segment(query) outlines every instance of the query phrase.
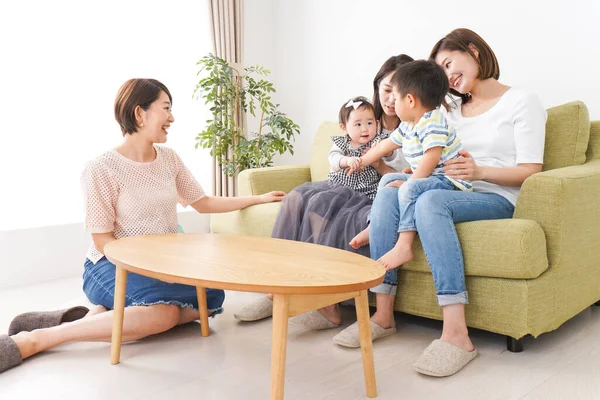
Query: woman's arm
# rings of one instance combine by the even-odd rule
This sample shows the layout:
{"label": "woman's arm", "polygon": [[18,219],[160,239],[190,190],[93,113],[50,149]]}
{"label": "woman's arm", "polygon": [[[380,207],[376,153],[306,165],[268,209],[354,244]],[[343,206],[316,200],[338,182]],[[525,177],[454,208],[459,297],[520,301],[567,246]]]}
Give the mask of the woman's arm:
{"label": "woman's arm", "polygon": [[230,197],[206,196],[190,205],[197,211],[201,213],[221,213],[239,210],[247,207],[253,205],[280,201],[285,197],[285,192],[279,191],[275,191],[254,196]]}
{"label": "woman's arm", "polygon": [[104,254],[104,248],[108,243],[113,241],[117,239],[114,236],[113,232],[109,232],[107,233],[93,233],[91,234],[93,242],[95,247],[100,253]]}
{"label": "woman's arm", "polygon": [[462,151],[458,153],[462,156],[452,160],[448,160],[443,168],[447,175],[454,178],[473,181],[480,180],[504,186],[520,187],[526,178],[534,174],[542,171],[542,164],[533,163],[519,164],[514,167],[498,167],[478,166],[474,161],[470,153],[466,151]]}

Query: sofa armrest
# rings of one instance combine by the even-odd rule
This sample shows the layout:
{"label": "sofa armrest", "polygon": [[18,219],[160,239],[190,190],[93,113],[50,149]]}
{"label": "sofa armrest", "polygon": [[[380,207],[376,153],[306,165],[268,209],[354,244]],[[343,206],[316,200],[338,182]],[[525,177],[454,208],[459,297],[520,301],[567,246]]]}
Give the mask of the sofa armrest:
{"label": "sofa armrest", "polygon": [[550,268],[556,267],[560,265],[572,265],[597,262],[600,253],[598,242],[600,235],[600,215],[598,211],[600,195],[600,160],[594,160],[581,165],[555,169],[532,175],[523,184],[518,200],[514,216],[516,218],[533,220],[541,226],[546,236],[548,248],[548,259]]}
{"label": "sofa armrest", "polygon": [[238,176],[238,192],[240,196],[261,194],[276,190],[287,192],[304,183],[311,181],[310,169],[308,165],[292,165],[290,166],[256,168],[244,170]]}

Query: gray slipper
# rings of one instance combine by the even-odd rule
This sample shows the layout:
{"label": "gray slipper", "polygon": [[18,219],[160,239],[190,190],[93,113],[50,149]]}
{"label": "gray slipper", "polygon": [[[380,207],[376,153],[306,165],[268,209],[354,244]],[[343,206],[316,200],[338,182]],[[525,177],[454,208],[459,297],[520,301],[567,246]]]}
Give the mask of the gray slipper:
{"label": "gray slipper", "polygon": [[263,297],[245,306],[240,310],[234,314],[234,318],[240,321],[249,322],[256,321],[267,318],[272,316],[273,312],[273,301],[266,297]]}
{"label": "gray slipper", "polygon": [[[360,337],[359,333],[358,322],[356,322],[337,334],[333,339],[336,344],[346,347],[353,348],[357,348],[361,347],[360,342]],[[373,322],[374,321],[370,321],[371,337],[372,341],[386,337],[396,333],[397,331],[396,327],[388,328],[384,328]]]}
{"label": "gray slipper", "polygon": [[420,373],[425,375],[437,377],[444,377],[452,375],[459,371],[477,356],[477,349],[470,352],[447,342],[436,339],[425,349],[414,365],[415,370]]}
{"label": "gray slipper", "polygon": [[316,310],[314,310],[293,317],[289,319],[289,322],[296,325],[299,325],[307,329],[314,330],[320,330],[336,328],[341,326],[332,322]]}
{"label": "gray slipper", "polygon": [[20,351],[13,339],[6,335],[0,335],[0,373],[4,371],[19,365],[22,363],[22,359]]}
{"label": "gray slipper", "polygon": [[40,312],[30,312],[21,314],[14,318],[9,326],[8,335],[11,336],[23,331],[30,331],[57,326],[61,324],[61,323],[70,322],[83,318],[89,311],[88,307],[79,306],[56,311]]}

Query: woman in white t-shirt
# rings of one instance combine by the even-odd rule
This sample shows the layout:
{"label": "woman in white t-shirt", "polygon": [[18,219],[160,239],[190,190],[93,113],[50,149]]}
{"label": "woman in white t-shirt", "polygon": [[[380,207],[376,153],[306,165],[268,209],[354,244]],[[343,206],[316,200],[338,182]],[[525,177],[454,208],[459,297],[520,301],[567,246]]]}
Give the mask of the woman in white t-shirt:
{"label": "woman in white t-shirt", "polygon": [[[282,200],[284,192],[272,192],[261,195],[229,198],[207,196],[177,154],[171,149],[157,144],[166,142],[169,127],[175,121],[171,111],[172,97],[165,85],[153,79],[131,79],[120,88],[115,101],[115,117],[120,126],[124,139],[121,145],[99,156],[87,164],[82,176],[85,205],[85,229],[91,234],[93,242],[87,252],[83,277],[83,289],[88,299],[97,306],[91,311],[84,307],[76,307],[66,310],[20,314],[11,322],[8,335],[0,335],[0,372],[20,364],[25,358],[63,343],[73,341],[110,341],[112,328],[112,309],[114,301],[115,267],[103,254],[106,244],[120,238],[140,235],[174,233],[178,231],[176,205],[191,206],[200,213],[219,213],[242,209],[251,205]],[[132,341],[169,330],[175,326],[199,319],[197,292],[195,287],[181,284],[168,283],[129,272],[127,282],[123,336],[124,341]],[[213,316],[221,312],[224,295],[222,290],[208,289],[206,294],[208,311]]]}
{"label": "woman in white t-shirt", "polygon": [[[462,251],[454,224],[467,221],[512,218],[520,187],[525,179],[542,170],[545,133],[546,112],[537,97],[521,89],[509,87],[498,82],[499,74],[498,62],[491,48],[479,35],[467,29],[457,29],[440,40],[433,48],[431,56],[445,71],[449,80],[451,94],[459,98],[449,106],[448,120],[456,129],[465,149],[461,158],[448,161],[444,169],[450,177],[473,181],[473,192],[435,190],[423,194],[416,203],[416,226],[435,282],[438,304],[442,307],[444,324],[441,338],[432,343],[415,363],[415,369],[421,373],[434,376],[448,376],[457,372],[478,354],[469,337],[465,320],[464,305],[468,303]],[[393,247],[398,237],[397,228],[398,214],[397,187],[386,187],[378,192],[371,211],[370,247],[372,259],[378,259]],[[396,269],[387,272],[383,283],[371,290],[376,293],[377,310],[371,319],[373,341],[395,331],[393,307],[398,281]],[[351,326],[336,336],[335,342],[343,346],[356,347],[359,342],[357,326]]]}

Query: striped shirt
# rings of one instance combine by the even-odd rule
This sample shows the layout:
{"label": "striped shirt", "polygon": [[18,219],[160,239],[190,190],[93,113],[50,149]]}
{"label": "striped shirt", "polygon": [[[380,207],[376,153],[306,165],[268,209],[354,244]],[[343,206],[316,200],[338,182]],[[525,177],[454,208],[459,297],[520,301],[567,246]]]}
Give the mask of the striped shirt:
{"label": "striped shirt", "polygon": [[[422,161],[425,152],[429,149],[435,147],[442,147],[442,151],[439,163],[432,172],[432,175],[445,175],[442,169],[445,161],[459,157],[458,152],[463,149],[459,139],[456,135],[456,131],[448,125],[446,118],[440,109],[436,109],[425,113],[416,124],[410,124],[403,121],[398,127],[390,136],[393,142],[402,147],[403,155],[413,171],[415,171]],[[472,185],[470,181],[457,179],[446,176],[458,189],[468,191],[472,190]]]}

